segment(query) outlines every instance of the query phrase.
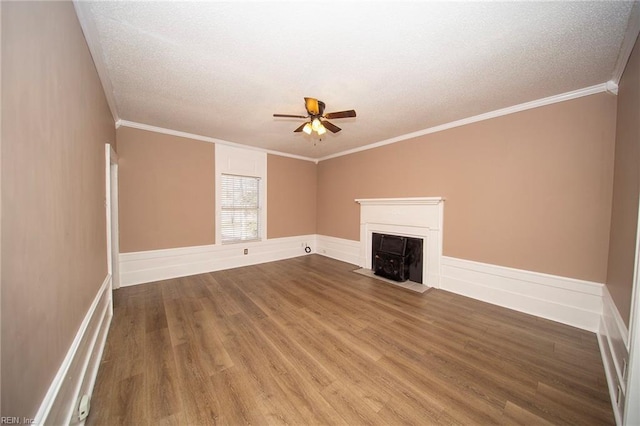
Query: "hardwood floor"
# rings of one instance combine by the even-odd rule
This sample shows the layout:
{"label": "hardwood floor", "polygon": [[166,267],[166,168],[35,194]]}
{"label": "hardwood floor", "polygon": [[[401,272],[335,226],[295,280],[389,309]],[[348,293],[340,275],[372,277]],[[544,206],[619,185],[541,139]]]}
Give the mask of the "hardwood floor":
{"label": "hardwood floor", "polygon": [[91,403],[88,425],[309,424],[347,425],[444,424],[615,424],[595,334],[439,290],[416,293],[351,272],[355,266],[316,255],[293,259],[125,288],[115,291],[114,315]]}

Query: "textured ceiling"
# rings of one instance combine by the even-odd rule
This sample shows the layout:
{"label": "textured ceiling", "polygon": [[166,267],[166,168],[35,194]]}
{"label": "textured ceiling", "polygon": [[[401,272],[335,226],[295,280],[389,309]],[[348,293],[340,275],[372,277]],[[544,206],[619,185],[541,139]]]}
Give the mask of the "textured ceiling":
{"label": "textured ceiling", "polygon": [[[633,3],[625,2],[236,2],[81,2],[75,5],[113,109],[118,119],[311,158],[323,157],[502,108],[605,83],[613,77]],[[327,103],[326,112],[355,109],[358,117],[331,121],[344,130],[321,138],[293,132],[304,120],[272,118],[273,113],[304,114],[304,96],[317,98]]]}

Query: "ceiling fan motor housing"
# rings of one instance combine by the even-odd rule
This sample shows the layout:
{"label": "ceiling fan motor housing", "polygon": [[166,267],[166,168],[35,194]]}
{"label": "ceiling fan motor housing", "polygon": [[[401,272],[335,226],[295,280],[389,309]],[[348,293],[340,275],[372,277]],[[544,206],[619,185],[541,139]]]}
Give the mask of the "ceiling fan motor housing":
{"label": "ceiling fan motor housing", "polygon": [[[315,129],[317,132],[318,124],[323,128],[322,133],[324,133],[324,127],[333,133],[338,133],[341,129],[333,124],[327,121],[327,119],[332,119],[352,117],[356,117],[356,113],[355,110],[342,111],[331,113],[324,115],[325,103],[314,98],[305,97],[305,108],[309,116],[304,116],[285,114],[274,114],[274,117],[301,118],[309,118],[310,121],[299,126],[294,132],[301,132],[304,130],[306,134],[311,132],[311,126],[316,120]],[[309,125],[309,129],[307,130],[307,125]]]}

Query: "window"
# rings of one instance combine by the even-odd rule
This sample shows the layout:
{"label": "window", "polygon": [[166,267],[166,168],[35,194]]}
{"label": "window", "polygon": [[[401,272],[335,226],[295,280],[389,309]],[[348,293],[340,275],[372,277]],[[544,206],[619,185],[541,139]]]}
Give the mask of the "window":
{"label": "window", "polygon": [[221,174],[220,196],[221,208],[221,222],[220,227],[221,231],[222,243],[225,244],[249,241],[256,241],[260,240],[260,196],[259,192],[260,184],[260,178],[256,177]]}
{"label": "window", "polygon": [[267,154],[264,152],[225,145],[221,143],[215,143],[215,244],[228,244],[255,241],[261,241],[267,239],[267,210],[268,206],[266,194],[267,182]]}

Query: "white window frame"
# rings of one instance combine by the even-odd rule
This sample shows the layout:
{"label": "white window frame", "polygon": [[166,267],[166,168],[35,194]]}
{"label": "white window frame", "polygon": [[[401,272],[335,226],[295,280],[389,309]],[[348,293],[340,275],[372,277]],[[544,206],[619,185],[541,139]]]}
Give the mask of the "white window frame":
{"label": "white window frame", "polygon": [[[255,218],[257,227],[255,237],[252,235],[246,235],[224,241],[224,231],[221,219],[221,244],[233,244],[258,241],[261,241],[261,233],[260,233],[262,222],[260,213],[262,209],[260,202],[260,193],[261,195],[260,184],[261,178],[257,177],[227,174],[221,174],[221,180],[225,180],[225,178],[247,180],[251,181],[251,187],[254,188],[254,183],[257,194],[255,201],[255,206],[229,206],[225,207],[221,196],[221,217],[225,211],[230,212],[248,212],[257,213]],[[231,228],[237,231],[237,226],[234,224]],[[241,214],[243,220],[247,217]],[[235,180],[234,185],[238,183],[238,180]],[[231,191],[235,193],[240,191]],[[221,184],[221,188],[225,185]]]}
{"label": "white window frame", "polygon": [[[223,174],[253,177],[259,178],[259,204],[260,208],[259,241],[265,241],[267,234],[267,199],[266,195],[267,185],[267,154],[265,152],[241,148],[223,144],[215,143],[215,205],[216,209],[215,228],[215,245],[222,245],[221,218],[222,207],[221,198],[221,182]],[[229,242],[224,245],[245,243],[246,244],[255,244],[256,240],[249,241],[239,241],[236,243]]]}

